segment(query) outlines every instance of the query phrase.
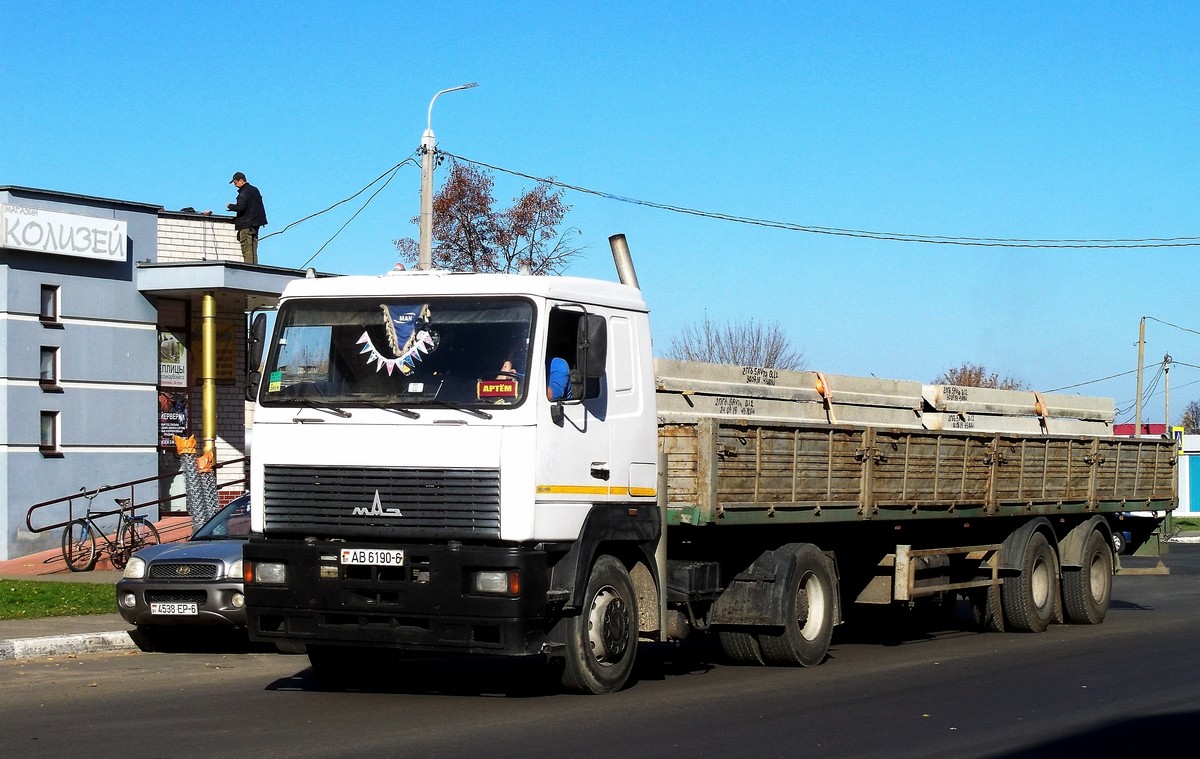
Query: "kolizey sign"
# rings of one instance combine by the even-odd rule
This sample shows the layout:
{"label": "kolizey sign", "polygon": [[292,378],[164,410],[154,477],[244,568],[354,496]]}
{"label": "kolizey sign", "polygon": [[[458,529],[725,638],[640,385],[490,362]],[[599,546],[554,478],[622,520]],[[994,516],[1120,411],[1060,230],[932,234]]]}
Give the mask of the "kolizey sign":
{"label": "kolizey sign", "polygon": [[99,218],[19,206],[0,204],[0,248],[30,251],[119,262],[127,261],[127,221]]}

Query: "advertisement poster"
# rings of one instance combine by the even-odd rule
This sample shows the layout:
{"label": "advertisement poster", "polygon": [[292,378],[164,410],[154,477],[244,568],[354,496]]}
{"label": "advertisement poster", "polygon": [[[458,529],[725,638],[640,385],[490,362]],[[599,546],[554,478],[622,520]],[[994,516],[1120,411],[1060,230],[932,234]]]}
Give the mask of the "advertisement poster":
{"label": "advertisement poster", "polygon": [[162,388],[159,392],[159,446],[173,450],[175,446],[174,435],[187,436],[190,425],[190,420],[188,394],[186,389],[177,391]]}
{"label": "advertisement poster", "polygon": [[167,331],[160,331],[158,335],[159,379],[159,386],[163,388],[187,388],[187,353],[182,338],[183,334]]}

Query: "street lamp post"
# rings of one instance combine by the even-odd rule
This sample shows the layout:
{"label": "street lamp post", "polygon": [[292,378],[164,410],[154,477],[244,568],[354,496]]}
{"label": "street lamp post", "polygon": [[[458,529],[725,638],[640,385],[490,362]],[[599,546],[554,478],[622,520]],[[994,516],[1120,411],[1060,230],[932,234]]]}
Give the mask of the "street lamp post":
{"label": "street lamp post", "polygon": [[432,110],[434,103],[439,96],[446,93],[476,87],[478,83],[473,82],[438,91],[430,101],[427,117],[427,127],[423,135],[419,151],[422,156],[421,196],[418,270],[428,270],[432,268],[432,207],[434,156],[436,149],[436,140],[431,125]]}

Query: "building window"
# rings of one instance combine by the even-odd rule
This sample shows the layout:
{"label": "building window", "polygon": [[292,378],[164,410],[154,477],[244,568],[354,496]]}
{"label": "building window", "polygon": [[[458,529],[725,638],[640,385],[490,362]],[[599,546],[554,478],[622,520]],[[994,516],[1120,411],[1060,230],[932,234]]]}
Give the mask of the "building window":
{"label": "building window", "polygon": [[60,425],[59,412],[53,411],[42,411],[40,417],[40,436],[39,449],[43,456],[50,457],[61,457],[62,453],[59,446],[60,434]]}
{"label": "building window", "polygon": [[56,285],[50,285],[42,284],[41,289],[39,320],[46,326],[61,326],[59,297],[60,293],[60,287]]}
{"label": "building window", "polygon": [[60,370],[59,356],[60,348],[56,346],[41,346],[40,351],[39,383],[43,391],[50,392],[61,392],[62,389],[59,384]]}

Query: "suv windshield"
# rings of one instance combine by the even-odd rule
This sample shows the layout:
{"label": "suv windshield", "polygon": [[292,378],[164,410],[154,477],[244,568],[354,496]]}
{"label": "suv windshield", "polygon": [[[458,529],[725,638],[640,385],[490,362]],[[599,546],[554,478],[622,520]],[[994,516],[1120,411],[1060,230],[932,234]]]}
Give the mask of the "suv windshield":
{"label": "suv windshield", "polygon": [[519,404],[525,397],[529,344],[533,323],[533,304],[520,298],[364,299],[292,301],[281,307],[259,399],[265,405],[296,405],[304,399],[335,407],[388,405],[402,407],[423,405],[488,406]]}
{"label": "suv windshield", "polygon": [[249,535],[251,526],[250,513],[250,495],[243,495],[232,501],[211,518],[192,536],[191,540],[216,540],[245,538]]}

